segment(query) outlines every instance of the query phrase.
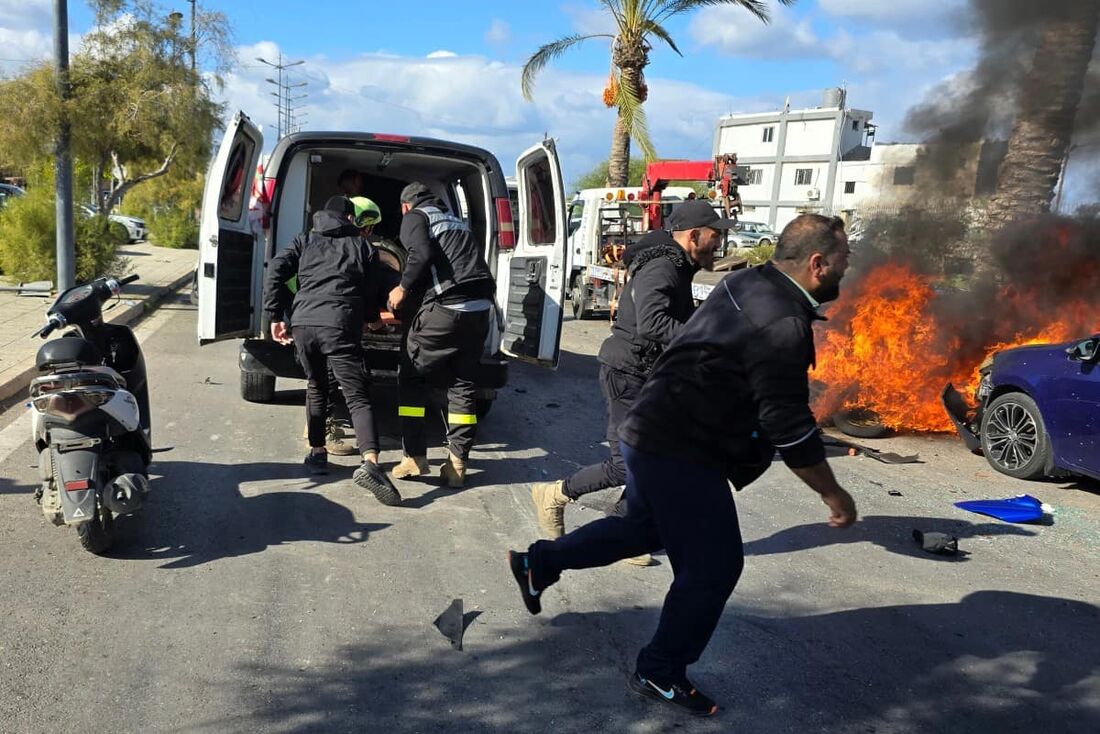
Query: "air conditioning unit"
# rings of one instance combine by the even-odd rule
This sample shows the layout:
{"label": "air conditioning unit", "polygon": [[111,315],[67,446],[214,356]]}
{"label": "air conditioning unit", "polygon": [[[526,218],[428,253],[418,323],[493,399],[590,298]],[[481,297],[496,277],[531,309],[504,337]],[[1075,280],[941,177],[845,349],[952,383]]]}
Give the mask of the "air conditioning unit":
{"label": "air conditioning unit", "polygon": [[818,188],[814,187],[807,190],[807,196],[808,200],[815,201],[820,200],[820,191]]}

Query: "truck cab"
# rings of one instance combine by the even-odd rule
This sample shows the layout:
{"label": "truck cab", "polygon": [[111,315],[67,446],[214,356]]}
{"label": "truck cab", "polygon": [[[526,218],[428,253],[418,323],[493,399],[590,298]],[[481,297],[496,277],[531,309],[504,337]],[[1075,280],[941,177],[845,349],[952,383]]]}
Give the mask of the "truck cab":
{"label": "truck cab", "polygon": [[[384,214],[372,237],[381,259],[395,269],[403,268],[405,253],[399,237],[401,216],[399,194],[413,180],[427,184],[453,211],[463,216],[480,243],[497,285],[494,325],[486,342],[479,385],[479,404],[483,413],[507,379],[507,360],[519,360],[554,368],[560,355],[560,332],[566,285],[566,210],[562,178],[554,142],[547,139],[525,151],[516,162],[516,212],[514,217],[504,170],[491,152],[464,144],[419,137],[361,132],[301,132],[279,139],[264,170],[260,189],[270,193],[262,216],[249,216],[249,197],[263,144],[262,133],[242,111],[233,117],[208,172],[203,198],[198,274],[198,339],[200,344],[240,338],[241,397],[254,403],[272,400],[277,378],[304,379],[292,349],[270,339],[270,323],[262,308],[264,270],[271,259],[312,226],[313,213],[330,197],[341,193],[336,180],[348,168],[362,174],[364,194],[376,202]],[[365,331],[363,339],[367,362],[376,383],[394,383],[401,341],[401,325],[393,324],[379,332]]]}
{"label": "truck cab", "polygon": [[[574,318],[586,318],[596,312],[612,310],[625,280],[625,271],[621,263],[622,252],[646,234],[642,189],[638,187],[586,188],[576,193],[568,205],[569,258],[570,290],[569,294]],[[695,191],[690,187],[668,187],[662,195],[661,206],[666,215],[676,203],[687,199]]]}

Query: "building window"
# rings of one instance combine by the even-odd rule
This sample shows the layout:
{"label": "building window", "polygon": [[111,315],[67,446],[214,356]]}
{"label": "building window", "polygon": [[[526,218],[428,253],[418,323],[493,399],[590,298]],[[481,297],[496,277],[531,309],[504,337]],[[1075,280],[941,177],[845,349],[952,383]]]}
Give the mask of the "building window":
{"label": "building window", "polygon": [[857,120],[853,120],[852,123],[852,130],[854,131],[858,131],[859,129],[859,121]]}
{"label": "building window", "polygon": [[813,169],[795,169],[795,185],[812,185],[812,179]]}
{"label": "building window", "polygon": [[745,176],[745,185],[758,185],[762,183],[763,173],[763,169],[750,169]]}
{"label": "building window", "polygon": [[773,142],[774,136],[774,126],[770,126],[763,129],[763,142],[768,143]]}
{"label": "building window", "polygon": [[915,170],[913,166],[907,166],[903,167],[896,167],[894,170],[894,177],[893,184],[896,186],[910,186],[914,184]]}
{"label": "building window", "polygon": [[855,194],[856,182],[852,181],[849,181],[844,183],[844,194]]}

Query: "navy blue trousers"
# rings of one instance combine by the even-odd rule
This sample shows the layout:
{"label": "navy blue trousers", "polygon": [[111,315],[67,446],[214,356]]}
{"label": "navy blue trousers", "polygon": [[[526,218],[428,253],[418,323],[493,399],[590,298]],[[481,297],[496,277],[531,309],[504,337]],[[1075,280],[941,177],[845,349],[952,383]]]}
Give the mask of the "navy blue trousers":
{"label": "navy blue trousers", "polygon": [[581,527],[555,541],[537,541],[528,550],[535,588],[545,588],[559,580],[563,570],[601,567],[626,558],[665,549],[675,577],[666,597],[655,635],[638,655],[637,672],[663,684],[683,681],[687,667],[698,660],[709,641],[743,569],[744,555],[736,509],[726,474],[719,468],[639,451],[622,442],[621,449],[626,468],[626,515],[604,517]]}

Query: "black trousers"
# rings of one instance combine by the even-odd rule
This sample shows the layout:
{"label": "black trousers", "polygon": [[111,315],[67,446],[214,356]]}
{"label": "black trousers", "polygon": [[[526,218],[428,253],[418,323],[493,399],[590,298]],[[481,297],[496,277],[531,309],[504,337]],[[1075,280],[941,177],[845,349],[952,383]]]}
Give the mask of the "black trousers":
{"label": "black trousers", "polygon": [[360,453],[377,452],[379,447],[376,426],[370,401],[370,388],[369,373],[365,370],[360,333],[333,327],[293,326],[292,333],[299,360],[307,376],[307,421],[310,447],[325,447],[325,424],[330,393],[329,367],[337,382],[348,408]]}
{"label": "black trousers", "polygon": [[[599,375],[600,386],[606,403],[608,417],[606,435],[609,446],[609,458],[603,462],[582,468],[564,481],[563,494],[574,500],[584,495],[607,488],[625,485],[626,470],[619,446],[618,427],[639,395],[645,380],[638,376],[601,364]],[[616,509],[617,515],[625,512],[624,502],[621,497]]]}
{"label": "black trousers", "polygon": [[450,452],[466,460],[474,443],[477,430],[476,385],[490,321],[490,310],[461,312],[433,302],[422,307],[414,318],[406,335],[398,371],[399,395],[399,413],[404,453],[409,456],[425,457],[427,449],[425,423],[426,412],[433,390],[445,389],[447,393],[447,406],[443,416],[447,426],[447,441]]}
{"label": "black trousers", "polygon": [[743,548],[733,496],[725,472],[719,468],[642,452],[622,443],[626,469],[627,514],[623,517],[610,516],[591,522],[554,541],[538,541],[529,548],[534,587],[542,589],[557,581],[564,570],[605,566],[619,560],[665,548],[675,577],[666,598],[654,638],[638,655],[637,670],[642,675],[660,683],[683,682],[687,667],[698,660],[710,639],[744,566]]}

